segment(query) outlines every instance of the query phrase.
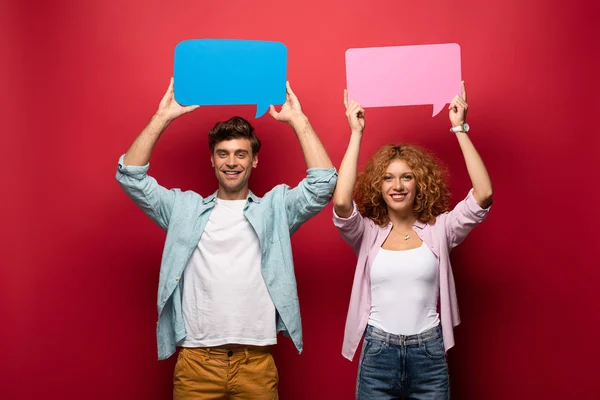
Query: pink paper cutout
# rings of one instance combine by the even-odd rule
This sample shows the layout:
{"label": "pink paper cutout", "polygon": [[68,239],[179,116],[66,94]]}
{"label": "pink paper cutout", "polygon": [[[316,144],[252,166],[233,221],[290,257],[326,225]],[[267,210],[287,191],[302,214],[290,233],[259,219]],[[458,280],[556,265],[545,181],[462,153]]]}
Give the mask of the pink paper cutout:
{"label": "pink paper cutout", "polygon": [[433,104],[433,116],[437,115],[455,96],[461,94],[461,76],[460,45],[453,43],[445,44],[365,48],[347,49],[346,54],[346,70],[348,98],[359,102],[364,108],[377,107]]}

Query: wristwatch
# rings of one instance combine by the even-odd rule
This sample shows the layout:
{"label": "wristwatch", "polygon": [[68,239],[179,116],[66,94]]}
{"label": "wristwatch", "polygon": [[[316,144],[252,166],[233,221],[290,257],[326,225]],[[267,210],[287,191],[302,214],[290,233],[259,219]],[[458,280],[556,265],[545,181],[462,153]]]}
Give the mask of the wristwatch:
{"label": "wristwatch", "polygon": [[455,127],[450,128],[450,131],[454,133],[461,132],[465,132],[465,133],[469,132],[470,128],[469,124],[465,122],[464,123]]}

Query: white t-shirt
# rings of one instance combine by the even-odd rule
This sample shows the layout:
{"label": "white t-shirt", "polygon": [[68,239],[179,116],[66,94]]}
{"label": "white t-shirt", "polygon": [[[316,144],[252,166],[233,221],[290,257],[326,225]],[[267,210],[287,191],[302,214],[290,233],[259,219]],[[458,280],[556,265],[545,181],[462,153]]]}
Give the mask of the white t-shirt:
{"label": "white t-shirt", "polygon": [[188,262],[183,275],[183,317],[187,336],[180,345],[184,347],[212,347],[231,343],[254,345],[271,345],[276,343],[276,311],[261,272],[261,251],[258,236],[242,213],[247,200],[225,200],[217,199],[199,243]]}
{"label": "white t-shirt", "polygon": [[389,333],[400,335],[412,335],[421,333],[440,324],[437,306],[439,294],[439,264],[437,258],[424,243],[420,247],[410,250],[396,251],[380,249],[371,266],[371,311],[368,323]]}

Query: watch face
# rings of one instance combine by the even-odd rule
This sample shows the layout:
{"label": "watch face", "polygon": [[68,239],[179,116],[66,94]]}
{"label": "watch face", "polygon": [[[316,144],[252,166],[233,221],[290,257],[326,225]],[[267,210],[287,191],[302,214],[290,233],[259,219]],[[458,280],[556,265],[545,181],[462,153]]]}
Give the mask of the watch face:
{"label": "watch face", "polygon": [[468,132],[470,128],[470,125],[469,127],[468,123],[465,122],[463,125],[463,130],[466,132]]}

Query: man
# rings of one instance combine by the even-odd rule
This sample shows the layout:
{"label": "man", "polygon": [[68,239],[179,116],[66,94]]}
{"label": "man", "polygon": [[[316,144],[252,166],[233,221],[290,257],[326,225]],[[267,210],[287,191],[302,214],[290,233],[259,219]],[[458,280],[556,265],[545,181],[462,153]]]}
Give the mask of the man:
{"label": "man", "polygon": [[169,87],[150,122],[119,161],[117,179],[125,191],[143,211],[167,232],[159,280],[157,337],[159,359],[167,359],[181,346],[174,374],[174,399],[277,399],[278,374],[269,347],[276,343],[277,332],[282,331],[290,336],[298,350],[302,352],[302,332],[290,241],[290,235],[325,206],[330,199],[337,179],[337,174],[321,142],[302,111],[300,103],[288,83],[286,101],[279,113],[271,105],[269,113],[275,120],[288,123],[298,137],[308,169],[308,175],[293,189],[279,184],[260,199],[249,190],[248,183],[252,169],[257,167],[260,143],[248,121],[240,117],[217,123],[209,134],[211,160],[218,182],[218,190],[206,199],[192,191],[167,190],[147,175],[152,149],[171,121],[184,114],[196,110],[196,106],[183,107],[174,100],[172,78]]}

